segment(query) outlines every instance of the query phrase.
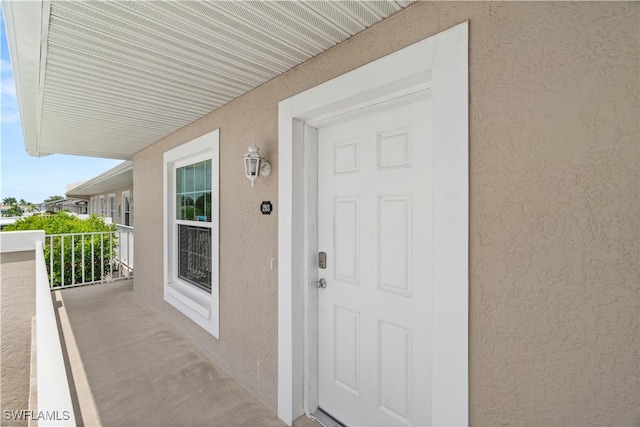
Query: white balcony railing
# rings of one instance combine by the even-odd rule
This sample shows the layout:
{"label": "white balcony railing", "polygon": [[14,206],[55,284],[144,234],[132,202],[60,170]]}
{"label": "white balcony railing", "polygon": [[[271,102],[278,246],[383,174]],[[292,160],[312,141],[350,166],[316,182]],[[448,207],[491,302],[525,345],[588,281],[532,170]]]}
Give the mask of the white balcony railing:
{"label": "white balcony railing", "polygon": [[119,226],[117,230],[106,232],[52,234],[46,235],[44,249],[49,277],[49,288],[71,287],[133,278],[133,227]]}

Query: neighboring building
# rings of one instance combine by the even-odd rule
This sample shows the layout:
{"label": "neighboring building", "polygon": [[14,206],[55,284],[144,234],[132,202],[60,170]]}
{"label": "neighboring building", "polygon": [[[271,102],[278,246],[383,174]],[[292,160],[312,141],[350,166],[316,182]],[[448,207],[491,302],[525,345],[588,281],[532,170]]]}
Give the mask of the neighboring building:
{"label": "neighboring building", "polygon": [[66,196],[82,200],[88,207],[88,213],[110,218],[113,223],[133,227],[133,161],[126,161],[87,181],[78,184],[67,190]]}
{"label": "neighboring building", "polygon": [[[21,209],[24,214],[32,214],[38,212],[38,208],[35,205],[31,204],[18,204],[17,206]],[[0,216],[4,216],[7,211],[13,206],[9,205],[0,205]]]}
{"label": "neighboring building", "polygon": [[5,217],[5,213],[12,207],[10,206],[4,205],[0,205],[0,230],[2,230],[7,225],[15,223],[16,219],[13,217]]}
{"label": "neighboring building", "polygon": [[[44,212],[56,212],[65,211],[77,214],[88,214],[88,205],[87,201],[81,198],[65,197],[63,198],[42,203],[39,205],[39,209]],[[67,192],[79,185],[83,182],[77,182],[75,183],[69,184],[65,187]]]}
{"label": "neighboring building", "polygon": [[87,201],[79,198],[72,198],[66,197],[66,198],[55,200],[48,202],[42,203],[39,205],[42,212],[54,212],[66,211],[77,214],[88,214],[88,206]]}
{"label": "neighboring building", "polygon": [[[134,293],[196,344],[212,362],[222,367],[290,425],[295,417],[321,408],[350,425],[634,425],[640,418],[640,320],[639,299],[640,215],[639,180],[640,2],[300,2],[2,2],[28,153],[35,156],[56,152],[124,159],[133,164],[132,184],[85,183],[67,194],[89,199],[90,211],[113,216],[107,197],[113,193],[122,219],[122,194],[128,189],[137,207]],[[247,181],[242,157],[254,142],[273,169],[270,176]]]}
{"label": "neighboring building", "polygon": [[9,213],[7,212],[13,207],[9,205],[0,205],[0,231],[7,225],[15,223],[20,217],[33,215],[39,213],[38,209],[35,205],[31,204],[19,204],[18,206],[22,212],[22,214],[18,216],[5,216]]}

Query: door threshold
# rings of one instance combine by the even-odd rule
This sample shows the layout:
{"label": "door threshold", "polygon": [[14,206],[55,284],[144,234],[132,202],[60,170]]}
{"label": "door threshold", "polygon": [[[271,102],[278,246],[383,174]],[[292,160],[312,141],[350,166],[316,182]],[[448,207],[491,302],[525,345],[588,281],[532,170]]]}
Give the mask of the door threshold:
{"label": "door threshold", "polygon": [[326,412],[319,408],[310,416],[314,419],[326,427],[346,427],[346,426]]}

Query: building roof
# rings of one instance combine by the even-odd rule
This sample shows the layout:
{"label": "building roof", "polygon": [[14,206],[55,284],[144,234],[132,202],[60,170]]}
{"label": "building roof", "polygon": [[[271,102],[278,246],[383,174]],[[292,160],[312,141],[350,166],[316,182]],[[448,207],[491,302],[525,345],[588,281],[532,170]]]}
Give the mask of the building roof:
{"label": "building roof", "polygon": [[32,155],[41,156],[51,152],[110,158],[131,159],[133,154],[249,91],[343,41],[411,4],[414,0],[354,1],[173,1],[67,2],[37,1],[24,2],[1,0],[16,83],[26,150]]}
{"label": "building roof", "polygon": [[119,188],[130,187],[133,185],[133,161],[126,161],[93,178],[78,185],[66,192],[66,197],[87,197],[96,194],[106,193]]}
{"label": "building roof", "polygon": [[70,198],[65,198],[61,199],[57,199],[49,202],[44,202],[39,205],[42,209],[46,209],[47,207],[56,206],[64,207],[65,206],[78,206],[87,205],[87,201],[82,199]]}

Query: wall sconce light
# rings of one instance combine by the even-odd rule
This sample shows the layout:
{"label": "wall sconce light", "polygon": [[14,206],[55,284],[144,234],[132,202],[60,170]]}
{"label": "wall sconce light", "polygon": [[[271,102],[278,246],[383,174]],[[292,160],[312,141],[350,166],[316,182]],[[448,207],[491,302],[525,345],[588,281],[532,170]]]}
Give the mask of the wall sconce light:
{"label": "wall sconce light", "polygon": [[244,164],[246,177],[250,180],[253,187],[258,176],[260,174],[265,177],[270,176],[271,170],[271,163],[266,159],[260,157],[259,148],[254,144],[247,148],[249,151],[243,155]]}

